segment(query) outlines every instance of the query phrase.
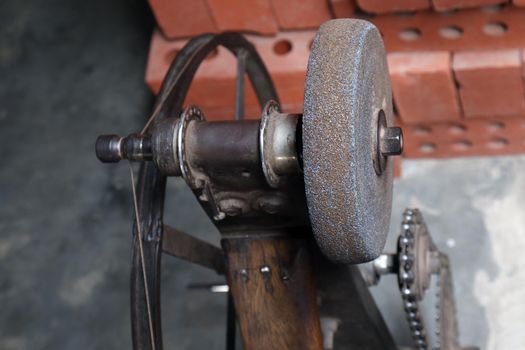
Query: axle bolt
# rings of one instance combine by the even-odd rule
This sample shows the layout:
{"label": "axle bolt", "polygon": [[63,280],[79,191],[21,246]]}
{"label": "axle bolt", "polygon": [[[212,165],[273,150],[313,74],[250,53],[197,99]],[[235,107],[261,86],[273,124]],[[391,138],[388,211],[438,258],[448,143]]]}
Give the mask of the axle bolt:
{"label": "axle bolt", "polygon": [[382,128],[380,138],[380,151],[383,156],[391,156],[400,155],[403,150],[403,138],[402,129],[398,127],[386,127]]}
{"label": "axle bolt", "polygon": [[135,161],[152,160],[151,139],[146,136],[146,137],[135,134],[132,134],[126,137],[122,137],[117,135],[102,135],[97,138],[95,147],[97,158],[104,163],[114,163],[124,159]]}
{"label": "axle bolt", "polygon": [[122,158],[121,150],[120,150],[123,137],[116,135],[102,135],[97,138],[95,147],[96,153],[97,158],[101,161],[105,163],[112,163],[119,162]]}

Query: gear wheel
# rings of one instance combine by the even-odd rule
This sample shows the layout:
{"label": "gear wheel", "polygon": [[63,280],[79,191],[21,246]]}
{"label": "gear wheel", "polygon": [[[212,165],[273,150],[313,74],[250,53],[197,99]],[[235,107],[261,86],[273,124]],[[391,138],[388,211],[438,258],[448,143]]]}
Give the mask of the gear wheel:
{"label": "gear wheel", "polygon": [[403,300],[404,308],[413,338],[419,350],[431,349],[428,334],[421,312],[420,305],[431,282],[432,275],[439,275],[438,291],[436,308],[439,312],[436,316],[437,324],[436,334],[437,344],[431,348],[437,349],[452,350],[459,349],[456,317],[451,274],[447,256],[439,252],[431,237],[419,209],[408,209],[404,211],[400,237],[398,241],[398,267],[397,271],[399,286]]}
{"label": "gear wheel", "polygon": [[458,338],[458,329],[456,315],[456,310],[452,280],[451,269],[450,269],[448,257],[444,254],[440,254],[440,263],[441,263],[439,279],[438,300],[437,309],[441,311],[437,317],[438,331],[437,329],[438,348],[443,349],[460,349]]}

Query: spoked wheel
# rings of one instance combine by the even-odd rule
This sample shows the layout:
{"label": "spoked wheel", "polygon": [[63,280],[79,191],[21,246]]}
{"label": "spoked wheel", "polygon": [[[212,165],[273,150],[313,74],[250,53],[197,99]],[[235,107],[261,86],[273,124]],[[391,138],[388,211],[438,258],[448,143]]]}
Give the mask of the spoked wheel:
{"label": "spoked wheel", "polygon": [[[164,226],[163,215],[166,184],[166,178],[152,162],[142,162],[136,185],[138,217],[133,229],[133,251],[131,275],[131,312],[133,345],[135,349],[154,349],[158,350],[163,348],[162,339],[160,291],[161,286],[160,275]],[[237,72],[236,119],[242,119],[244,98],[244,74],[249,77],[261,107],[269,100],[277,100],[275,89],[265,66],[252,45],[240,35],[235,33],[225,33],[217,35],[204,35],[192,39],[176,57],[167,74],[156,102],[152,115],[141,134],[147,134],[151,127],[167,118],[180,118],[184,101],[195,73],[207,55],[221,45],[237,56],[238,68]]]}

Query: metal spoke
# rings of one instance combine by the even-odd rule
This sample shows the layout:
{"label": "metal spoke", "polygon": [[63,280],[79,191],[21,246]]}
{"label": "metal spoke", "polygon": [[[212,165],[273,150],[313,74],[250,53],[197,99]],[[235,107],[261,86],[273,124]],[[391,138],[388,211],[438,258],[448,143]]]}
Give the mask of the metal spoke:
{"label": "metal spoke", "polygon": [[235,116],[235,120],[240,120],[244,118],[244,82],[246,67],[246,63],[248,52],[244,49],[240,49],[237,54],[237,65],[236,88],[236,93]]}
{"label": "metal spoke", "polygon": [[140,258],[141,263],[144,287],[148,318],[149,327],[149,331],[152,349],[155,350],[155,342],[152,317],[150,301],[149,294],[149,289],[147,283],[148,280],[146,271],[144,255],[144,251],[142,241],[143,237],[141,231],[141,226],[139,214],[137,197],[136,192],[136,186],[134,178],[134,174],[132,166],[130,161],[129,167],[132,185],[132,190],[137,232],[136,238],[139,242]]}
{"label": "metal spoke", "polygon": [[212,269],[219,274],[224,274],[225,269],[223,253],[221,249],[211,244],[196,238],[191,235],[175,229],[167,225],[164,225],[163,232],[163,239],[162,248],[163,252],[181,259],[190,262]]}

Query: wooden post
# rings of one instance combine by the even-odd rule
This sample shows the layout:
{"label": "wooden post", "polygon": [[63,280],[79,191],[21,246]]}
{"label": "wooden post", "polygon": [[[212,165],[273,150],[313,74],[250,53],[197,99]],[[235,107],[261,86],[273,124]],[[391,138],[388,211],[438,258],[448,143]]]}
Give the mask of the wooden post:
{"label": "wooden post", "polygon": [[245,350],[296,350],[322,350],[323,348],[312,261],[308,241],[302,238],[253,236],[238,238],[223,238],[222,243],[223,249],[227,257],[227,277],[237,313]]}

